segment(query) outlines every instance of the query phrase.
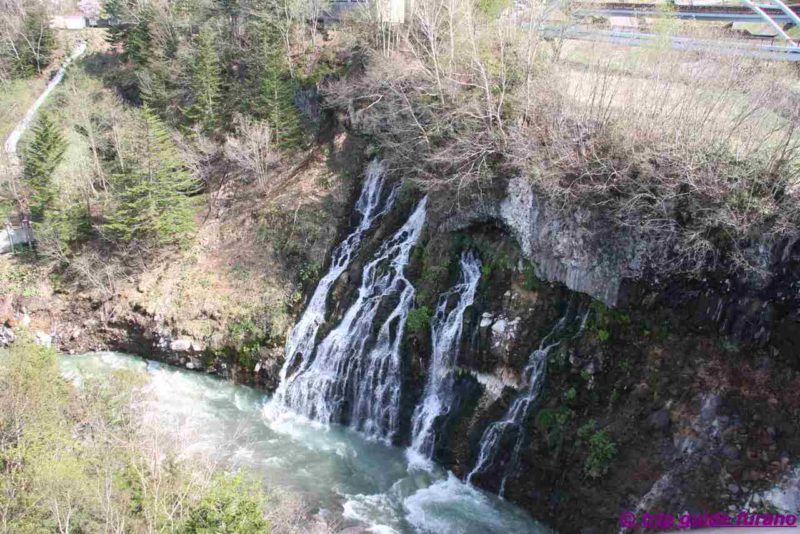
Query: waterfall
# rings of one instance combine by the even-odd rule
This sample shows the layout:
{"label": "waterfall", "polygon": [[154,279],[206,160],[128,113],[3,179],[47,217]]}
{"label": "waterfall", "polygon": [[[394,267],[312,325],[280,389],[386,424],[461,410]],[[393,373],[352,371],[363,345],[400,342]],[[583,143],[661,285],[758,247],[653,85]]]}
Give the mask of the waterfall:
{"label": "waterfall", "polygon": [[[317,346],[313,353],[313,360],[306,359],[303,367],[284,381],[280,402],[294,411],[313,419],[327,423],[335,422],[346,423],[370,437],[390,441],[395,437],[399,427],[401,371],[400,366],[400,346],[407,316],[415,296],[414,288],[404,275],[404,269],[425,223],[427,198],[423,198],[404,225],[389,239],[383,243],[369,263],[363,268],[362,281],[356,300],[345,313],[341,321]],[[373,326],[380,309],[387,317],[377,329]]]}
{"label": "waterfall", "polygon": [[[491,423],[484,432],[481,439],[479,457],[474,468],[467,476],[467,481],[471,482],[476,474],[484,473],[497,466],[503,473],[498,494],[503,497],[507,478],[517,467],[525,436],[525,424],[528,420],[544,385],[548,355],[559,344],[561,340],[549,341],[560,333],[566,328],[572,309],[571,302],[565,314],[542,340],[539,346],[531,355],[524,371],[526,389],[517,396],[501,420]],[[504,443],[513,442],[514,446],[507,462],[500,453]],[[588,318],[588,311],[583,317],[578,334],[582,333]]]}
{"label": "waterfall", "polygon": [[[359,249],[363,237],[375,221],[392,208],[397,192],[397,188],[392,189],[386,199],[382,199],[386,171],[384,165],[377,160],[372,160],[367,166],[364,184],[355,208],[360,217],[357,226],[347,238],[333,251],[329,270],[319,282],[304,312],[288,337],[285,348],[285,361],[280,373],[280,384],[275,397],[281,400],[285,394],[285,388],[290,373],[295,374],[304,370],[310,362],[310,357],[320,325],[324,322],[327,300],[333,285],[350,264]],[[297,367],[298,358],[302,363]]]}
{"label": "waterfall", "polygon": [[457,359],[460,339],[462,334],[464,311],[473,303],[481,272],[481,263],[476,254],[471,251],[462,254],[460,261],[461,274],[459,282],[439,298],[434,316],[431,321],[432,352],[430,366],[422,400],[415,409],[412,421],[412,438],[411,451],[429,461],[433,457],[436,435],[435,425],[440,418],[448,413],[454,399],[454,387],[453,367]]}

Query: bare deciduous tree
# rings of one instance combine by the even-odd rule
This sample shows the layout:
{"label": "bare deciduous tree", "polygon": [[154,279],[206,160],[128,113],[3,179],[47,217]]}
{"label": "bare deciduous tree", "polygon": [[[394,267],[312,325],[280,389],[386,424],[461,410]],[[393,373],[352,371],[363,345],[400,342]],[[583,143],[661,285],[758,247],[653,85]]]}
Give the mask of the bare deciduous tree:
{"label": "bare deciduous tree", "polygon": [[226,139],[224,150],[225,155],[237,168],[240,178],[253,179],[257,182],[264,192],[269,193],[275,185],[278,174],[273,172],[275,167],[279,160],[279,155],[273,144],[274,135],[269,124],[241,116],[236,119],[238,135],[229,135]]}

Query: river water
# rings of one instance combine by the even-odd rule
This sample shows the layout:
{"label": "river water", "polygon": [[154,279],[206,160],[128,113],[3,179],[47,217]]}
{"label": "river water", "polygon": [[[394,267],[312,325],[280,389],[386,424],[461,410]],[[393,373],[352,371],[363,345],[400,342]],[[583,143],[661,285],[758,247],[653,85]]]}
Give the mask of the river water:
{"label": "river water", "polygon": [[365,439],[354,431],[336,425],[324,426],[268,406],[269,398],[259,391],[216,378],[118,353],[104,352],[60,358],[62,373],[69,379],[79,381],[82,376],[97,376],[121,368],[139,369],[149,375],[150,400],[146,408],[168,428],[180,432],[189,442],[190,448],[221,460],[230,468],[244,467],[260,477],[266,487],[299,493],[310,505],[344,520],[344,525],[361,526],[375,533],[481,533],[549,533],[548,529],[530,519],[521,509],[464,483],[440,469],[430,471],[410,469],[403,450]]}

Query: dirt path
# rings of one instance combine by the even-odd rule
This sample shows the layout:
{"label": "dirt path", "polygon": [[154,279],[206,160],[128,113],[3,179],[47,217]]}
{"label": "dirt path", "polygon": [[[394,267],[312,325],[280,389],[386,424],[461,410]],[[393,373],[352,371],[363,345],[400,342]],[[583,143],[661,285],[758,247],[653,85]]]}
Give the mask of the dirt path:
{"label": "dirt path", "polygon": [[[4,145],[11,168],[16,167],[21,163],[17,154],[17,145],[22,136],[33,121],[37,112],[57,85],[62,81],[67,67],[76,59],[85,52],[87,46],[86,42],[80,42],[56,73],[42,93],[28,110],[25,115],[8,137]],[[20,228],[13,228],[9,222],[4,225],[0,225],[0,255],[12,251],[15,246],[30,242],[31,238],[30,233]]]}

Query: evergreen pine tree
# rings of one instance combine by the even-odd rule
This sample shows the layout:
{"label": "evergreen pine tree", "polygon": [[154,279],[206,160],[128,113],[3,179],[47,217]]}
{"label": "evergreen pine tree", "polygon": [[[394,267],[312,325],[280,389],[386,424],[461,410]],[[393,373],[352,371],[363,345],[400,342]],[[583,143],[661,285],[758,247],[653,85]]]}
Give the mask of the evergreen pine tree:
{"label": "evergreen pine tree", "polygon": [[108,20],[110,25],[107,29],[106,37],[106,41],[113,46],[124,45],[130,26],[129,20],[130,15],[127,0],[106,0],[104,7],[104,15]]}
{"label": "evergreen pine tree", "polygon": [[168,72],[168,66],[159,58],[150,58],[148,65],[137,70],[138,85],[142,102],[148,106],[151,111],[155,111],[164,117],[168,108],[172,106],[172,84]]}
{"label": "evergreen pine tree", "polygon": [[24,156],[23,178],[30,189],[30,197],[29,202],[31,215],[34,221],[41,221],[46,210],[51,206],[57,190],[52,182],[53,173],[63,158],[67,145],[61,133],[46,113],[42,113],[33,128],[33,139],[25,151]]}
{"label": "evergreen pine tree", "polygon": [[192,80],[193,104],[187,111],[187,117],[191,120],[200,124],[205,132],[209,132],[214,130],[220,122],[221,80],[221,70],[219,60],[214,45],[213,36],[210,31],[205,30],[199,34],[197,53],[192,73]]}
{"label": "evergreen pine tree", "polygon": [[141,241],[159,244],[177,243],[194,228],[194,213],[189,196],[199,190],[199,184],[187,170],[166,128],[156,114],[145,105],[142,112],[145,129],[144,142],[139,166],[135,168],[128,167],[125,172],[115,176],[114,183],[115,208],[107,219],[104,229],[117,239],[127,242]]}
{"label": "evergreen pine tree", "polygon": [[280,47],[273,41],[265,40],[263,47],[263,68],[259,98],[259,111],[270,125],[275,133],[275,139],[276,145],[282,148],[295,148],[303,142],[299,111],[294,102],[294,87],[292,81],[286,76]]}
{"label": "evergreen pine tree", "polygon": [[138,20],[126,31],[124,36],[125,56],[131,61],[137,65],[142,66],[147,65],[150,58],[152,41],[152,35],[150,26],[153,17],[151,9],[145,8],[139,12]]}
{"label": "evergreen pine tree", "polygon": [[14,61],[14,67],[17,75],[24,77],[32,76],[41,73],[44,68],[50,64],[55,46],[55,38],[53,30],[49,27],[49,16],[43,11],[34,11],[26,15],[23,21],[22,31],[24,35],[15,41],[14,46],[18,54]]}

